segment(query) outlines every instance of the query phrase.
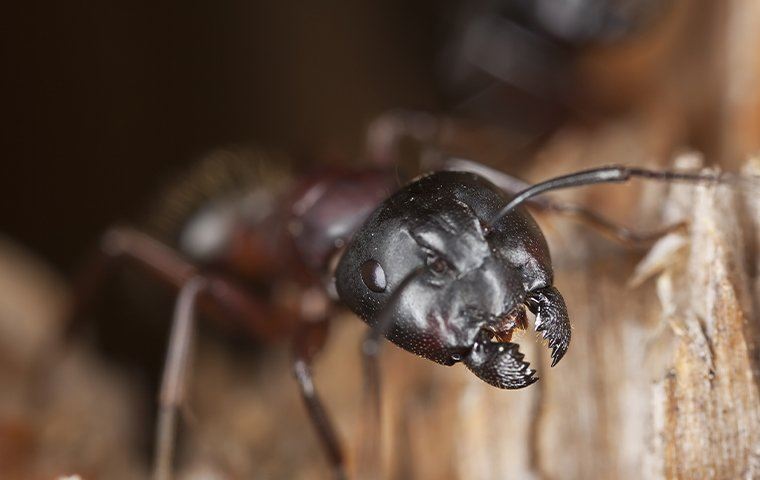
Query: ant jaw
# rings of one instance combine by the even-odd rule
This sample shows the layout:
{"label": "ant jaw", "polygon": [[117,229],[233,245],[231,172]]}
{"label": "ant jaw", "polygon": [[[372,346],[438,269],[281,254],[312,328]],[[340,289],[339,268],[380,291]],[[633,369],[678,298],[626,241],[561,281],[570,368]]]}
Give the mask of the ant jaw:
{"label": "ant jaw", "polygon": [[495,342],[488,339],[488,332],[484,331],[480,338],[473,346],[469,353],[463,360],[466,367],[482,380],[491,385],[503,389],[518,389],[527,387],[539,379],[535,376],[536,371],[530,367],[529,363],[524,360],[524,355],[520,352],[518,344],[507,342]]}
{"label": "ant jaw", "polygon": [[534,329],[541,333],[551,351],[552,367],[556,365],[566,353],[570,343],[571,331],[565,303],[561,295],[555,288],[550,286],[531,292],[524,305],[520,303],[504,314],[495,317],[495,321],[485,325],[469,353],[463,360],[468,369],[484,381],[498,388],[507,389],[517,389],[526,387],[538,380],[528,362],[524,361],[524,356],[519,350],[519,345],[511,342],[514,329],[525,329],[527,325],[526,306],[536,315]]}
{"label": "ant jaw", "polygon": [[528,307],[536,316],[534,325],[536,332],[540,332],[551,350],[552,362],[550,366],[554,367],[563,357],[567,351],[571,340],[571,328],[566,306],[563,298],[557,289],[551,286],[543,288],[531,293],[527,300]]}

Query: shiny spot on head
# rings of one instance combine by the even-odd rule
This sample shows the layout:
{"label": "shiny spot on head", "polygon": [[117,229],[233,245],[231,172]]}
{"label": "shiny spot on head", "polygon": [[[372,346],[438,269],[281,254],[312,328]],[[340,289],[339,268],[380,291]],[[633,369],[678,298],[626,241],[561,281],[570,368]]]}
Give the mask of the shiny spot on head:
{"label": "shiny spot on head", "polygon": [[381,265],[376,260],[366,260],[361,266],[360,271],[363,283],[372,291],[380,293],[386,291],[387,283],[385,273]]}

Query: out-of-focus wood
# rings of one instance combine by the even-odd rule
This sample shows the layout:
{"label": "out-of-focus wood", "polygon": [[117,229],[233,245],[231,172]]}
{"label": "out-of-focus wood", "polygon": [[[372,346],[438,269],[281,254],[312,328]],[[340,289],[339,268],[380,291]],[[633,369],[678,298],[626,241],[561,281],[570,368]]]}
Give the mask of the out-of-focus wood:
{"label": "out-of-focus wood", "polygon": [[68,292],[62,279],[39,259],[7,238],[0,237],[0,373],[0,478],[10,480],[40,480],[78,473],[86,480],[100,478],[127,480],[143,478],[144,467],[139,459],[137,439],[142,416],[137,407],[141,392],[122,372],[106,365],[90,350],[78,343],[69,345],[66,355],[53,362],[45,363],[46,370],[41,373],[39,360],[60,349],[60,315],[68,298]]}
{"label": "out-of-focus wood", "polygon": [[724,59],[723,122],[723,156],[731,167],[737,168],[746,156],[756,154],[760,149],[760,52],[760,3],[753,0],[734,0],[727,2],[730,6],[725,27]]}

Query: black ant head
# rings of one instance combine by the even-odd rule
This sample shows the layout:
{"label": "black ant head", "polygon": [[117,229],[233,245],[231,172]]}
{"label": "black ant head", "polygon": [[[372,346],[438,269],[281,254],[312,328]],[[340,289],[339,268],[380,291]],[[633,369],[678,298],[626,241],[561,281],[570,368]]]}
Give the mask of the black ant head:
{"label": "black ant head", "polygon": [[[371,326],[382,315],[392,315],[392,325],[386,333],[387,338],[403,349],[442,364],[450,365],[461,361],[484,381],[501,388],[521,388],[535,381],[534,373],[514,343],[509,343],[512,331],[525,325],[525,303],[529,301],[530,292],[551,285],[552,276],[548,249],[542,234],[530,215],[518,207],[491,226],[485,224],[508,200],[498,188],[475,174],[447,171],[434,173],[418,179],[400,190],[382,203],[353,238],[339,264],[336,274],[336,286],[341,299]],[[391,302],[391,296],[403,281],[404,287]]]}

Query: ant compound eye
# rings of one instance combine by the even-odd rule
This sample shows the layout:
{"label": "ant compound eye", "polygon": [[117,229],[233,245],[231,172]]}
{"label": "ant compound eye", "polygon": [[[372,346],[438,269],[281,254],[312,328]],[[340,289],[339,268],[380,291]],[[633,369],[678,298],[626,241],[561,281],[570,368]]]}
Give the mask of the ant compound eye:
{"label": "ant compound eye", "polygon": [[379,293],[386,291],[387,283],[385,273],[381,265],[376,260],[367,260],[361,265],[360,270],[362,281],[370,290]]}
{"label": "ant compound eye", "polygon": [[462,360],[462,355],[459,353],[454,353],[451,355],[451,359],[455,362],[458,362]]}
{"label": "ant compound eye", "polygon": [[448,265],[446,261],[439,257],[434,255],[428,255],[426,262],[428,267],[435,273],[439,275],[445,273],[448,269]]}

